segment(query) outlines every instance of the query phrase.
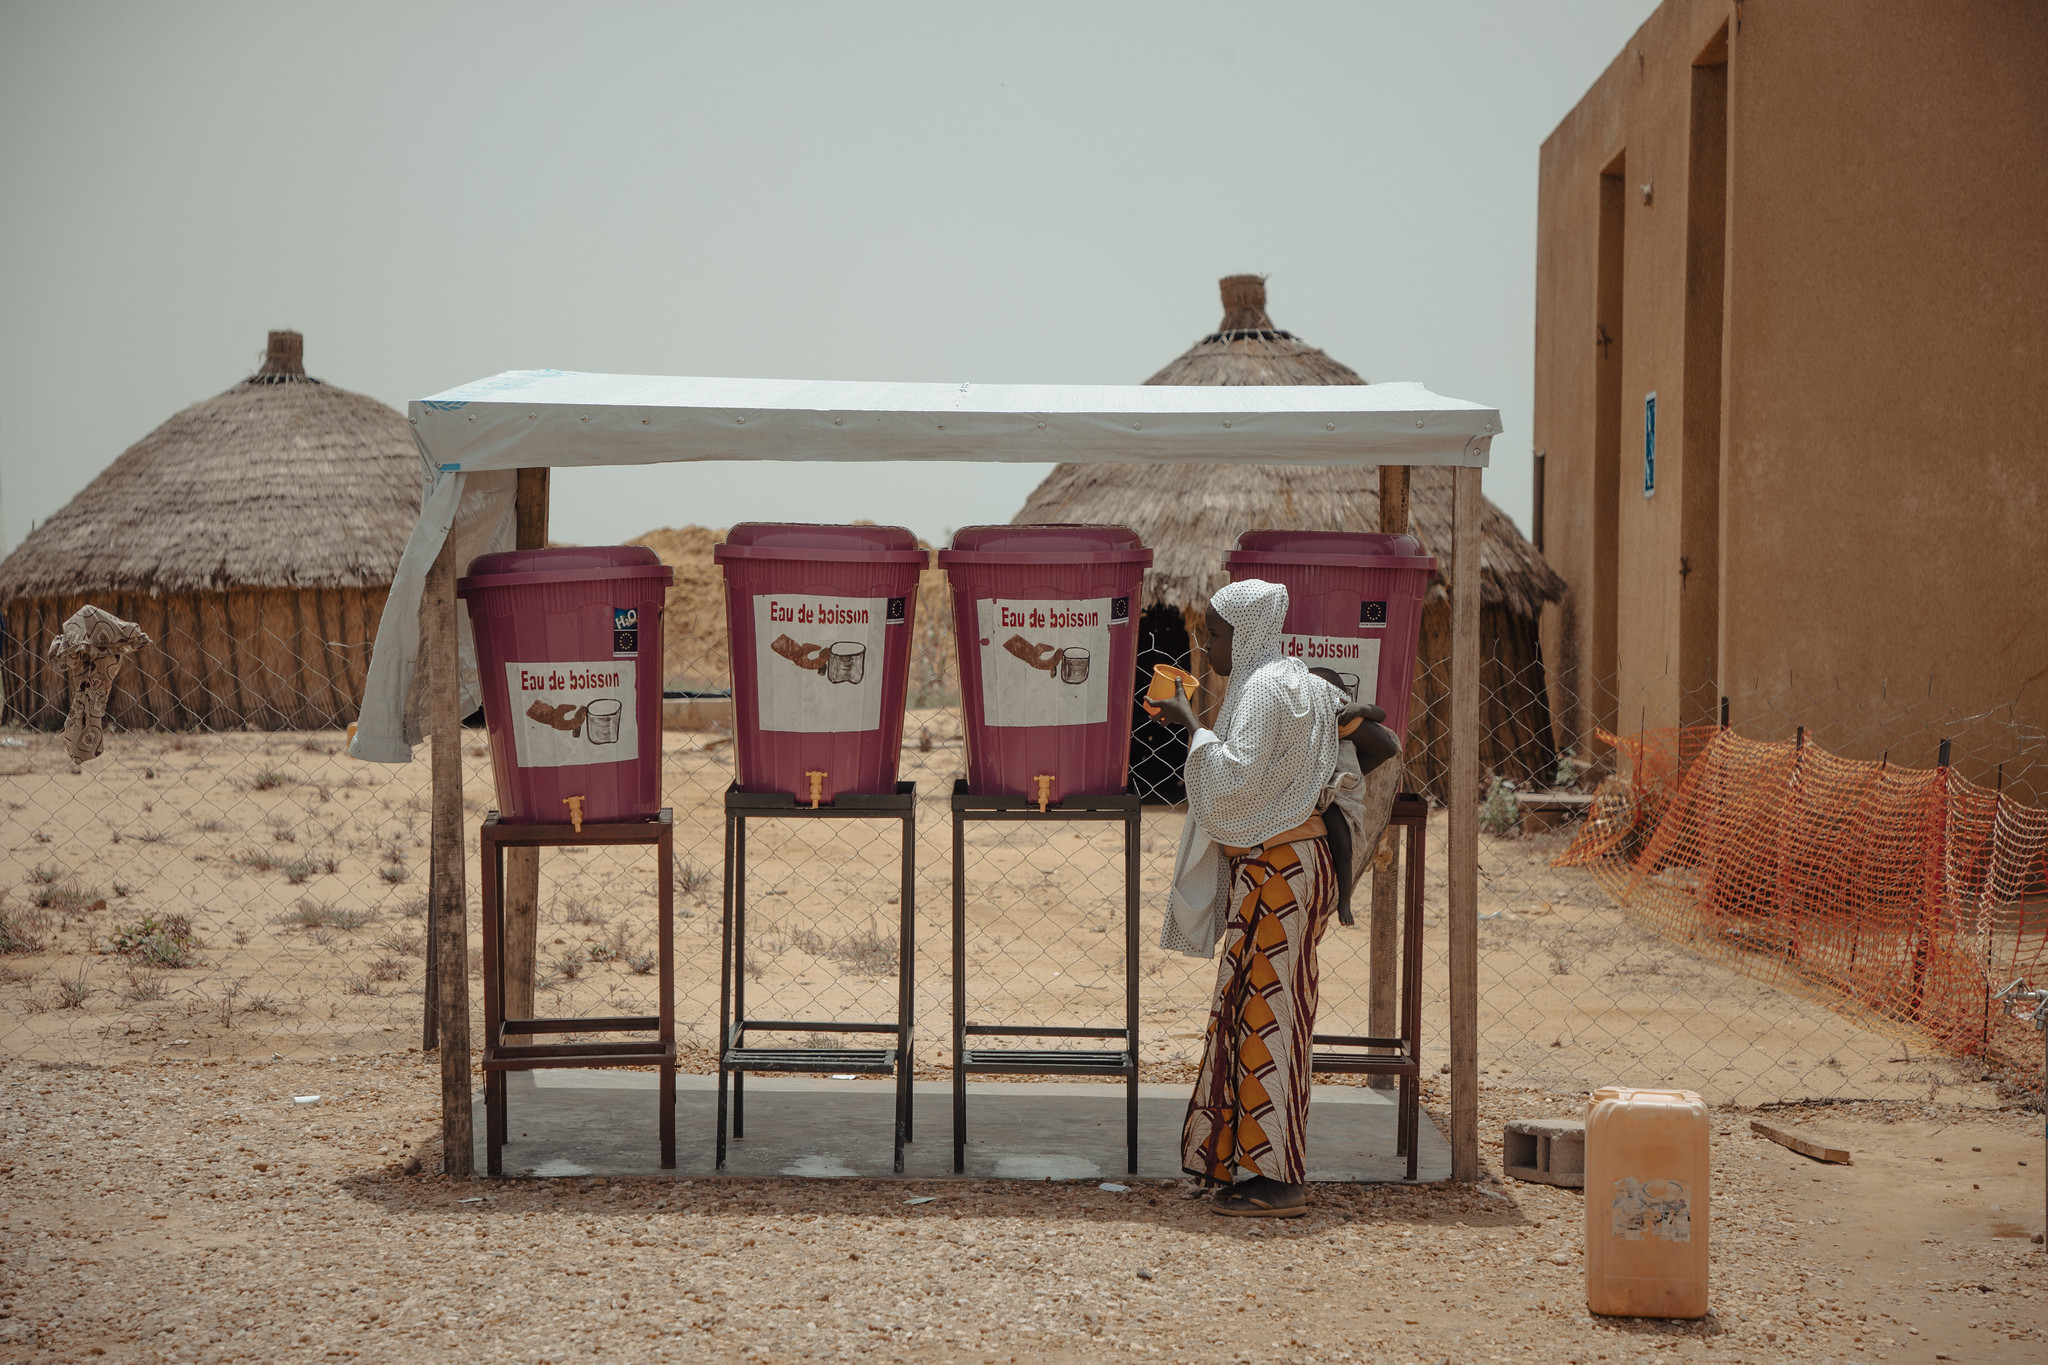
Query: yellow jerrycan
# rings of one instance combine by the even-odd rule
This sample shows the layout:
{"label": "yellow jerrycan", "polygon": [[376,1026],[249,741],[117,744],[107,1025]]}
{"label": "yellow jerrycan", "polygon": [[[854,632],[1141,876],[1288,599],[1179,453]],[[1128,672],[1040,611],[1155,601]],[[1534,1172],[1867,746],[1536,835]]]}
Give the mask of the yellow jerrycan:
{"label": "yellow jerrycan", "polygon": [[1585,1132],[1586,1275],[1588,1308],[1594,1315],[1700,1319],[1707,1313],[1709,1260],[1709,1117],[1701,1097],[1690,1091],[1607,1087],[1596,1091],[1589,1109]]}

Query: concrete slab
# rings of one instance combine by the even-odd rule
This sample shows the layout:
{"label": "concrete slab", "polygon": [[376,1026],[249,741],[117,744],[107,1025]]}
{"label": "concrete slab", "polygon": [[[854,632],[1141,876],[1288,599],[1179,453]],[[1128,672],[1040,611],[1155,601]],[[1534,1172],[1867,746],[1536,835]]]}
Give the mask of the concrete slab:
{"label": "concrete slab", "polygon": [[[716,1077],[693,1075],[677,1077],[677,1169],[666,1173],[658,1167],[656,1075],[624,1070],[549,1070],[508,1076],[509,1140],[504,1159],[507,1176],[714,1176]],[[968,1178],[1121,1180],[1126,1174],[1124,1086],[1079,1082],[971,1082],[968,1087]],[[890,1177],[895,1085],[887,1081],[749,1077],[746,1087],[746,1137],[730,1142],[725,1177]],[[1389,1094],[1355,1086],[1317,1086],[1309,1107],[1309,1179],[1326,1182],[1398,1182],[1405,1178],[1405,1158],[1395,1156],[1397,1107]],[[1189,1097],[1186,1086],[1149,1084],[1139,1086],[1139,1179],[1179,1179],[1178,1143]],[[906,1149],[906,1179],[952,1177],[951,1084],[916,1082],[913,1093],[913,1141]],[[1449,1147],[1424,1113],[1419,1121],[1419,1181],[1449,1179]],[[484,1170],[482,1095],[476,1101],[476,1169]]]}

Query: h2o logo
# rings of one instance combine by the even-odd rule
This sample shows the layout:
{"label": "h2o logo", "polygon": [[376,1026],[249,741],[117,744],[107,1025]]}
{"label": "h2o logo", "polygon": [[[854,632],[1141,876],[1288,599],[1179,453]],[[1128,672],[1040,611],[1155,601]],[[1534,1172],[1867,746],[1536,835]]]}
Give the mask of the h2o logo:
{"label": "h2o logo", "polygon": [[637,607],[614,607],[614,620],[613,657],[636,657],[639,649],[637,624],[638,612]]}

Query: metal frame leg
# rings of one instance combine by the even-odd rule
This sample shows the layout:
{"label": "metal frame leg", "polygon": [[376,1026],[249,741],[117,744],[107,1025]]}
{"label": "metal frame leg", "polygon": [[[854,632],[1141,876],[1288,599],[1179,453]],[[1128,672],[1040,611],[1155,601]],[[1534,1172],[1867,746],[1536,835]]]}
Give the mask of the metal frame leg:
{"label": "metal frame leg", "polygon": [[666,1055],[659,1069],[659,1132],[661,1169],[674,1169],[676,1163],[675,1144],[676,1117],[673,910],[674,878],[673,827],[670,819],[656,848],[658,885],[657,904],[659,918],[658,941],[660,1005],[659,1037]]}
{"label": "metal frame leg", "polygon": [[904,1173],[904,1145],[912,1140],[912,1051],[914,1020],[914,991],[915,969],[914,865],[915,807],[903,815],[899,899],[900,917],[896,1128],[893,1167],[896,1174]]}
{"label": "metal frame leg", "polygon": [[952,930],[953,1007],[952,1053],[953,1171],[963,1175],[966,1131],[965,1011],[966,1005],[965,970],[965,817],[957,808],[953,814]]}
{"label": "metal frame leg", "polygon": [[732,944],[734,873],[734,837],[739,818],[728,812],[725,823],[725,847],[721,942],[720,1016],[715,1044],[717,1051],[717,1076],[715,1170],[723,1171],[726,1161],[728,1110],[728,1075],[725,1059],[732,1017]]}
{"label": "metal frame leg", "polygon": [[1406,1047],[1418,1064],[1416,1075],[1404,1077],[1400,1095],[1399,1150],[1406,1155],[1406,1180],[1415,1181],[1418,1169],[1419,1083],[1422,969],[1422,938],[1426,824],[1426,818],[1409,826],[1402,952],[1402,1031]]}
{"label": "metal frame leg", "polygon": [[[745,1043],[746,938],[747,884],[746,873],[747,851],[747,825],[745,816],[741,814],[736,821],[734,870],[732,952],[734,966],[733,979],[734,1012],[726,1046],[743,1047]],[[744,1069],[734,1069],[732,1073],[731,1136],[735,1141],[744,1139]]]}
{"label": "metal frame leg", "polygon": [[485,1088],[487,1150],[486,1172],[491,1177],[500,1177],[503,1173],[502,1150],[507,1141],[506,1092],[506,1072],[494,1070],[486,1073]]}
{"label": "metal frame leg", "polygon": [[1127,1137],[1127,1173],[1136,1176],[1139,1162],[1138,1139],[1140,1055],[1139,1044],[1139,902],[1140,812],[1134,811],[1125,819],[1126,929],[1126,1038],[1129,1060],[1126,1101]]}

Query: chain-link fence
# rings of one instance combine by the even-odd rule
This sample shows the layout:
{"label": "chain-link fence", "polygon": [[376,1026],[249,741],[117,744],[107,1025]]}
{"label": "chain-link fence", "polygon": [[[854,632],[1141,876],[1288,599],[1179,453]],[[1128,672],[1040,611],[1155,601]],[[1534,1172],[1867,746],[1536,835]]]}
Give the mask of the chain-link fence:
{"label": "chain-link fence", "polygon": [[[13,726],[0,744],[0,1049],[17,1056],[101,1061],[139,1055],[326,1054],[418,1044],[424,1005],[429,765],[378,766],[348,759],[340,731],[110,730],[104,755],[74,773],[55,734]],[[1704,946],[1629,900],[1624,866],[1567,856],[1604,784],[1628,781],[1628,749],[1598,735],[1636,736],[1687,720],[1677,688],[1658,678],[1584,705],[1531,668],[1490,670],[1483,714],[1526,713],[1537,695],[1559,720],[1553,772],[1486,773],[1479,792],[1434,791],[1426,870],[1424,1060],[1446,1060],[1447,799],[1480,805],[1480,1054],[1488,1080],[1574,1091],[1612,1082],[1677,1084],[1742,1103],[1821,1097],[1908,1097],[2003,1076],[2015,1099],[2040,1083],[2040,1051],[1941,1050],[1907,1022],[1876,1029],[1841,991],[1726,943]],[[1120,825],[973,823],[967,833],[969,1013],[979,1022],[1115,1028],[1124,1014],[1123,862]],[[898,826],[888,821],[754,822],[745,967],[754,1017],[890,1020],[898,961]],[[717,1024],[724,793],[734,773],[721,618],[698,603],[706,630],[671,632],[666,668],[677,691],[663,738],[664,800],[675,811],[678,1028],[687,1064],[708,1069]],[[1936,704],[1775,685],[1728,698],[1732,732],[1756,741],[1796,740],[1898,768],[1942,764],[1992,792],[2018,820],[2039,779],[2042,736],[2007,718],[1958,716]],[[654,859],[645,849],[565,848],[541,854],[539,1009],[550,1016],[653,1012]],[[951,788],[966,766],[948,603],[929,582],[921,597],[901,776],[917,785],[915,958],[919,1065],[941,1070],[951,1061]],[[1140,1016],[1147,1078],[1183,1079],[1199,1056],[1215,965],[1158,949],[1164,891],[1180,832],[1177,734],[1143,723],[1135,728],[1133,779],[1149,796],[1141,836]],[[1972,988],[2048,973],[2039,860],[1999,884],[1995,906],[1973,882],[1969,912],[1992,926]],[[1360,886],[1358,927],[1333,926],[1323,944],[1320,1032],[1368,1034],[1367,887]],[[469,857],[493,790],[486,736],[477,728],[463,742]],[[1145,615],[1140,665],[1186,649],[1173,619]],[[1412,765],[1444,772],[1445,730],[1411,724]],[[1418,699],[1447,692],[1442,664],[1422,667]],[[1718,697],[1692,709],[1717,722]]]}

